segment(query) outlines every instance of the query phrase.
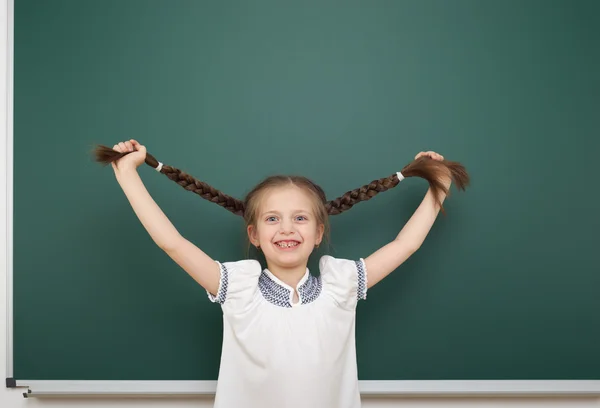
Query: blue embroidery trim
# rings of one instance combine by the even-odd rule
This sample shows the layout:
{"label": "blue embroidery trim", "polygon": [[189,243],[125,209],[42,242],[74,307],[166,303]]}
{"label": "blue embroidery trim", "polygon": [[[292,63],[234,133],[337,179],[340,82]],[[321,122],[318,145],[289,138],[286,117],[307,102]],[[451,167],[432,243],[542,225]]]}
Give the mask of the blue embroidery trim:
{"label": "blue embroidery trim", "polygon": [[358,277],[357,294],[357,298],[365,300],[366,298],[367,285],[367,281],[366,272],[362,260],[355,261],[357,269]]}
{"label": "blue embroidery trim", "polygon": [[[259,278],[258,286],[264,298],[271,303],[277,306],[291,308],[290,296],[291,292],[289,289],[280,285],[264,272],[262,272]],[[309,274],[307,280],[298,288],[301,304],[307,304],[316,300],[321,292],[322,286],[321,279],[313,276]]]}
{"label": "blue embroidery trim", "polygon": [[276,282],[271,279],[267,274],[262,272],[259,278],[259,288],[265,299],[271,303],[278,306],[283,307],[292,307],[292,306],[289,300],[290,294],[289,290],[281,286]]}
{"label": "blue embroidery trim", "polygon": [[302,304],[307,304],[312,302],[317,299],[321,292],[322,286],[322,282],[320,277],[315,277],[310,274],[308,278],[298,289]]}
{"label": "blue embroidery trim", "polygon": [[225,265],[219,263],[221,272],[220,275],[220,283],[218,292],[216,296],[212,296],[209,292],[209,297],[211,301],[220,304],[224,304],[226,299],[227,294],[228,282],[228,271]]}

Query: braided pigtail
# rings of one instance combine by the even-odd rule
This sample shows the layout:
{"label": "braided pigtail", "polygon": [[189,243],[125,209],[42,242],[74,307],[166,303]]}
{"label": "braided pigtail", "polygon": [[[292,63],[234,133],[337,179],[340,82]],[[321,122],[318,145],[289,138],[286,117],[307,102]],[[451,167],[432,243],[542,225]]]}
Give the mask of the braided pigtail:
{"label": "braided pigtail", "polygon": [[367,201],[379,193],[385,191],[398,185],[401,179],[409,177],[420,177],[427,180],[433,193],[437,203],[444,214],[445,212],[441,202],[441,193],[449,194],[449,190],[443,182],[449,176],[459,190],[465,190],[469,183],[469,176],[464,167],[461,163],[445,160],[441,161],[432,159],[426,156],[423,156],[413,161],[406,166],[399,172],[388,177],[373,181],[370,183],[359,188],[347,192],[340,197],[326,203],[326,207],[329,215],[336,215],[346,211],[356,204],[362,201]]}
{"label": "braided pigtail", "polygon": [[[209,185],[174,167],[161,164],[155,157],[148,153],[146,153],[145,163],[174,181],[185,189],[195,193],[207,200],[217,204],[237,215],[243,216],[244,212],[244,203],[241,201],[223,193]],[[118,160],[131,152],[119,152],[107,146],[100,145],[95,148],[94,152],[95,160],[104,164],[109,164]]]}

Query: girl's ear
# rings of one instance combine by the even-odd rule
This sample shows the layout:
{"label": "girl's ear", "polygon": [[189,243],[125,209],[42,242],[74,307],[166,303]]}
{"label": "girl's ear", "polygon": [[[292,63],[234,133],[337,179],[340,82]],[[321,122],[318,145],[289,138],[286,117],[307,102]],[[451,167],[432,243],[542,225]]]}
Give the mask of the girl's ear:
{"label": "girl's ear", "polygon": [[322,242],[324,231],[324,224],[320,224],[317,229],[317,236],[316,245],[318,246]]}
{"label": "girl's ear", "polygon": [[248,237],[250,241],[254,246],[258,247],[259,245],[259,240],[258,242],[256,227],[252,225],[249,225],[247,228]]}

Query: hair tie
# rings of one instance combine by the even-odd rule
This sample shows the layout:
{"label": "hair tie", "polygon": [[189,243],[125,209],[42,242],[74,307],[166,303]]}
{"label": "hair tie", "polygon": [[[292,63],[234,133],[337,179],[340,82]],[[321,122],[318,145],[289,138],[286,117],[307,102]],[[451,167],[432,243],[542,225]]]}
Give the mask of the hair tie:
{"label": "hair tie", "polygon": [[158,165],[155,170],[158,172],[160,172],[163,166],[163,163],[159,162],[158,161]]}
{"label": "hair tie", "polygon": [[402,174],[401,172],[398,172],[396,173],[399,181],[401,181],[405,178]]}

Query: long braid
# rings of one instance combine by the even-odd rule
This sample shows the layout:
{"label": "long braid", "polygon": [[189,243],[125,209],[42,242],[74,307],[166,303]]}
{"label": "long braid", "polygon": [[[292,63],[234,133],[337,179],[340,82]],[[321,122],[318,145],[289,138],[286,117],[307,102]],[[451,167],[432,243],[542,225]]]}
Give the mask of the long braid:
{"label": "long braid", "polygon": [[379,193],[394,187],[400,182],[396,174],[392,175],[393,176],[372,181],[368,184],[356,189],[349,191],[337,198],[326,203],[326,208],[329,215],[337,215],[345,211],[346,211],[359,202],[363,201],[367,201]]}
{"label": "long braid", "polygon": [[[449,191],[441,180],[449,175],[459,190],[465,190],[469,183],[469,176],[464,166],[457,162],[444,160],[440,161],[425,156],[417,159],[405,166],[400,172],[404,178],[413,177],[420,177],[427,180],[433,192],[437,203],[440,207],[441,211],[445,213],[440,197],[441,192],[448,195]],[[370,183],[359,188],[347,192],[343,195],[326,203],[326,207],[329,215],[336,215],[346,211],[359,202],[369,200],[379,193],[385,191],[398,185],[400,181],[398,174],[394,174],[388,177],[373,181]]]}
{"label": "long braid", "polygon": [[[207,200],[217,204],[237,215],[243,216],[244,210],[244,206],[243,202],[225,194],[205,183],[196,179],[192,176],[174,167],[166,165],[162,165],[160,172],[187,190],[195,193]],[[101,163],[106,164],[116,161],[131,152],[119,152],[106,146],[99,145],[94,149],[95,160]],[[156,170],[160,164],[156,158],[150,154],[146,153],[145,163]]]}

